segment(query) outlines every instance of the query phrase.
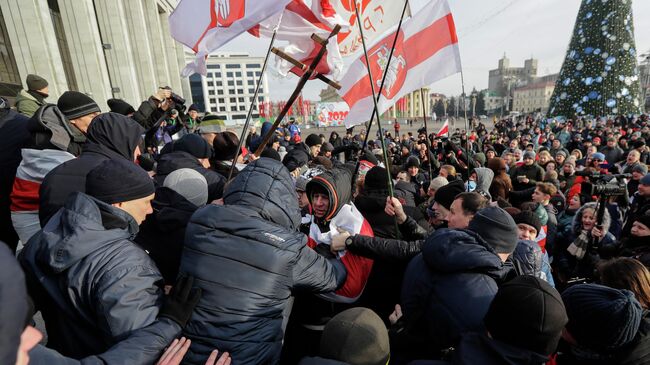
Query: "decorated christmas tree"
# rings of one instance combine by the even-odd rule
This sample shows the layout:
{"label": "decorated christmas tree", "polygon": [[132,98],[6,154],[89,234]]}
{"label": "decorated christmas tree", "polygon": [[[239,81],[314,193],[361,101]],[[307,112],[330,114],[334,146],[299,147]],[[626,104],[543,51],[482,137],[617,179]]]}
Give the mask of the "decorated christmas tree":
{"label": "decorated christmas tree", "polygon": [[639,86],[639,74],[637,65],[631,0],[583,0],[575,24],[573,34],[549,107],[549,116],[559,116],[572,117],[576,115],[602,116],[619,114],[640,113]]}

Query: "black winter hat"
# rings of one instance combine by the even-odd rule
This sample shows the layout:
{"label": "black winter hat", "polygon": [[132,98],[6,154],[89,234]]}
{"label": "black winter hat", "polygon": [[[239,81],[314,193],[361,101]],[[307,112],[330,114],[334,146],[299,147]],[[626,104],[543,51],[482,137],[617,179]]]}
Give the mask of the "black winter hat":
{"label": "black winter hat", "polygon": [[188,114],[191,111],[197,111],[197,112],[199,111],[197,106],[195,105],[197,104],[191,104],[188,109]]}
{"label": "black winter hat", "polygon": [[147,172],[132,162],[122,159],[115,159],[105,161],[88,173],[86,180],[86,193],[107,204],[111,204],[129,201],[139,199],[154,194],[155,190],[153,181]]}
{"label": "black winter hat", "polygon": [[455,199],[457,195],[465,191],[464,184],[462,180],[455,180],[437,190],[434,197],[435,202],[436,202],[444,207],[449,210],[451,205]]}
{"label": "black winter hat", "polygon": [[173,143],[173,151],[183,151],[189,153],[198,159],[201,158],[210,158],[213,152],[212,148],[207,141],[197,134],[187,134],[182,137]]}
{"label": "black winter hat", "polygon": [[322,144],[321,139],[318,135],[314,134],[310,134],[305,140],[305,144],[310,147],[311,147]]}
{"label": "black winter hat", "polygon": [[99,107],[92,98],[83,93],[75,91],[67,91],[62,94],[57,103],[58,107],[61,111],[69,120],[76,119],[95,112],[101,113],[101,111]]}
{"label": "black winter hat", "polygon": [[420,163],[419,159],[415,156],[410,156],[407,160],[406,164],[405,164],[407,169],[411,167],[420,167]]}
{"label": "black winter hat", "polygon": [[294,148],[286,154],[282,162],[287,169],[291,172],[298,168],[305,166],[309,161],[309,156],[307,152],[300,148]]}
{"label": "black winter hat", "polygon": [[634,149],[640,148],[646,145],[646,144],[645,140],[642,139],[638,139],[634,141],[632,145]]}
{"label": "black winter hat", "polygon": [[28,74],[26,78],[26,82],[28,89],[34,91],[42,89],[48,86],[48,82],[43,78],[37,75],[33,74]]}
{"label": "black winter hat", "polygon": [[331,143],[327,142],[325,142],[321,147],[321,153],[328,152],[332,152],[334,151],[334,147]]}
{"label": "black winter hat", "polygon": [[369,190],[384,190],[388,189],[388,182],[386,173],[386,169],[380,166],[374,166],[366,173],[364,181],[364,189]]}
{"label": "black winter hat", "polygon": [[631,291],[623,289],[619,290],[596,284],[579,284],[566,289],[562,294],[569,320],[566,328],[580,346],[600,353],[605,351],[617,349],[631,342],[635,337],[639,329],[643,315],[643,309]]}
{"label": "black winter hat", "polygon": [[386,365],[390,356],[390,351],[388,331],[380,317],[370,309],[358,307],[343,311],[332,318],[325,327],[321,338],[320,355],[325,358],[355,365]]}
{"label": "black winter hat", "polygon": [[233,160],[236,154],[239,141],[238,137],[235,133],[228,131],[216,133],[213,143],[214,156],[216,160],[221,161]]}
{"label": "black winter hat", "polygon": [[513,216],[513,218],[516,224],[526,224],[535,228],[538,235],[540,232],[542,224],[540,220],[534,212],[530,211],[523,211]]}
{"label": "black winter hat", "polygon": [[279,163],[282,160],[279,154],[275,149],[268,147],[264,149],[260,155],[260,157],[265,157],[274,159],[278,161]]}
{"label": "black winter hat", "polygon": [[109,107],[111,112],[113,112],[127,116],[130,114],[136,113],[134,109],[130,104],[125,101],[121,99],[113,99],[108,99],[107,103]]}
{"label": "black winter hat", "polygon": [[500,286],[485,316],[484,321],[486,328],[492,337],[500,341],[544,355],[550,355],[555,352],[561,336],[562,330],[568,321],[566,310],[560,294],[546,282],[538,278],[527,275],[521,275]]}
{"label": "black winter hat", "polygon": [[490,206],[482,209],[477,212],[469,223],[468,229],[473,231],[480,235],[494,250],[498,254],[510,254],[515,250],[518,240],[518,230],[514,219],[502,208]]}

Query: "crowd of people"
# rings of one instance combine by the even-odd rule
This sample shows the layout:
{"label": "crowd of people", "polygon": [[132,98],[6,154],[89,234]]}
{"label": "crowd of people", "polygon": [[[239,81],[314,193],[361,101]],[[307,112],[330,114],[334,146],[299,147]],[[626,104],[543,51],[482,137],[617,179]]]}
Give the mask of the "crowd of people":
{"label": "crowd of people", "polygon": [[0,362],[4,364],[352,364],[650,364],[650,175],[648,171],[650,128],[648,116],[583,117],[559,121],[528,116],[499,120],[489,127],[477,121],[472,131],[458,130],[442,137],[423,128],[414,133],[373,132],[359,126],[343,135],[304,134],[293,119],[274,130],[269,121],[247,131],[244,141],[213,114],[199,117],[198,110],[168,88],[160,88],[137,108],[113,98],[106,112],[88,95],[68,90],[54,103],[48,103],[47,80],[31,74],[13,107],[0,98]]}

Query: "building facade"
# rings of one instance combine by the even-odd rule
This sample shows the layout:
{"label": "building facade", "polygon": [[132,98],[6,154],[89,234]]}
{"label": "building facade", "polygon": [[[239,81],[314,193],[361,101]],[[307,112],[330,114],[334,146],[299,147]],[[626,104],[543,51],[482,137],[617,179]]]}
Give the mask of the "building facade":
{"label": "building facade", "polygon": [[547,112],[552,94],[555,87],[555,81],[539,81],[514,90],[513,99],[513,110],[524,113],[540,112],[544,114]]}
{"label": "building facade", "polygon": [[[259,104],[270,101],[270,96],[267,75],[262,73],[263,57],[250,57],[248,53],[234,52],[222,52],[209,56],[207,62],[207,75],[203,76],[195,74],[190,77],[190,82],[193,98],[200,111],[215,114],[222,119],[236,123],[244,123],[249,109],[254,97],[255,90],[258,80],[262,76],[262,82],[257,99],[253,106],[252,118],[259,118]],[[188,54],[188,60],[194,56]]]}
{"label": "building facade", "polygon": [[73,90],[85,93],[93,98],[103,110],[108,110],[106,100],[112,98],[121,98],[136,107],[162,86],[169,86],[191,104],[190,80],[180,78],[180,70],[185,66],[185,54],[183,46],[171,38],[168,23],[168,17],[178,0],[0,0],[0,95],[12,98],[24,85],[27,74],[36,74],[48,80],[50,96],[46,101],[55,102],[64,91]]}
{"label": "building facade", "polygon": [[[383,114],[382,118],[393,119],[417,119],[423,117],[423,109],[429,119],[431,111],[429,104],[431,100],[429,94],[431,89],[427,88],[421,88],[423,89],[418,89],[404,96],[397,101],[396,104],[391,107]],[[419,91],[422,90],[424,96],[424,100],[422,100],[422,93]]]}
{"label": "building facade", "polygon": [[320,97],[320,102],[342,102],[343,100],[339,94],[338,94],[336,89],[331,86],[327,86],[326,88],[322,89],[319,95]]}
{"label": "building facade", "polygon": [[537,76],[538,60],[532,58],[524,61],[524,67],[510,67],[510,61],[504,53],[504,57],[498,61],[498,68],[489,71],[489,77],[488,90],[496,96],[505,96],[512,95],[512,92],[516,87],[528,84],[534,81]]}

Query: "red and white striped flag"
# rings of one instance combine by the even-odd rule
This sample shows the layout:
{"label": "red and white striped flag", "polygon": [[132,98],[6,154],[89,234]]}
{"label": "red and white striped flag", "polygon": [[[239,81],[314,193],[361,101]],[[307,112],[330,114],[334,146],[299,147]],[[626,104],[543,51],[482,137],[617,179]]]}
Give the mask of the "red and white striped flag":
{"label": "red and white striped flag", "polygon": [[194,73],[206,74],[206,57],[212,52],[216,50],[237,36],[255,26],[262,21],[284,10],[285,6],[293,0],[275,0],[271,1],[249,0],[181,0],[169,18],[170,33],[174,39],[192,49],[196,54],[196,60],[185,67],[181,73],[184,78]]}
{"label": "red and white striped flag", "polygon": [[[279,25],[276,36],[276,40],[288,41],[290,45],[280,48],[287,54],[307,65],[311,63],[320,48],[310,37],[314,33],[325,39],[336,25],[341,25],[342,29],[348,29],[350,25],[338,15],[327,0],[313,0],[310,8],[303,0],[292,0],[283,12],[270,17],[249,31],[254,36],[260,36],[271,37],[274,29]],[[315,69],[318,73],[335,77],[339,75],[344,65],[339,50],[338,43],[334,39],[328,43],[326,55]],[[281,75],[285,76],[290,72],[302,77],[303,71],[280,57],[276,57],[276,69]]]}
{"label": "red and white striped flag", "polygon": [[[453,18],[446,0],[433,0],[416,15],[403,23],[395,47],[387,72],[387,77],[378,104],[379,114],[383,113],[401,97],[413,91],[460,71],[460,60],[457,37]],[[370,119],[373,107],[372,94],[364,55],[354,62],[341,82],[342,88],[338,92],[350,107],[350,111],[345,121],[346,127],[364,123]],[[378,92],[396,32],[392,32],[368,50],[369,59],[376,91]]]}
{"label": "red and white striped flag", "polygon": [[445,134],[448,138],[449,134],[449,123],[448,119],[447,119],[439,131],[436,136],[439,137],[445,136]]}

